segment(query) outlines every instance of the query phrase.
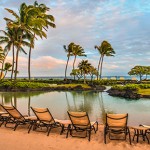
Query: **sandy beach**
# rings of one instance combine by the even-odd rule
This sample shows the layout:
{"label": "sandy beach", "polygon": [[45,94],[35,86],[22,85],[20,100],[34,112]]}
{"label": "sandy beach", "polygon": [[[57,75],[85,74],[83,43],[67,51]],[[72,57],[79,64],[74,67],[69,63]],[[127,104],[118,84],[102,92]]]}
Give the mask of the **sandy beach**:
{"label": "sandy beach", "polygon": [[[3,125],[0,129],[0,150],[51,150],[68,150],[66,149],[73,150],[100,150],[98,149],[105,150],[142,150],[148,150],[150,146],[148,145],[147,141],[142,141],[141,137],[139,143],[137,143],[134,141],[132,141],[132,145],[130,145],[128,139],[126,140],[128,141],[114,140],[107,140],[107,144],[104,144],[103,139],[103,125],[99,125],[99,129],[97,133],[95,135],[94,131],[91,136],[91,140],[89,143],[88,138],[77,138],[69,136],[66,140],[66,135],[64,132],[61,136],[59,133],[60,133],[60,129],[53,129],[48,137],[44,132],[31,131],[29,135],[27,132],[28,131],[27,126],[19,126],[16,131],[14,131],[9,128],[5,128]],[[131,130],[131,135],[133,138],[133,133]],[[150,135],[148,135],[149,137],[150,139]]]}

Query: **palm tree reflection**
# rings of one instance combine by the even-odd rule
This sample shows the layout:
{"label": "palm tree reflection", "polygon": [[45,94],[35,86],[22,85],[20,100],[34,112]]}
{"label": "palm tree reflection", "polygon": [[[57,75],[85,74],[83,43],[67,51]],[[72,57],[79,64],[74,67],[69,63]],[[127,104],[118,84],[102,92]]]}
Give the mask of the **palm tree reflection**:
{"label": "palm tree reflection", "polygon": [[[7,93],[9,92],[3,92],[5,93],[0,93],[1,101],[0,103],[3,105],[12,105],[16,107],[17,108],[18,106],[17,105],[19,98],[28,98],[28,103],[27,107],[28,107],[27,109],[29,110],[27,110],[29,117],[30,115],[31,99],[32,96],[36,96],[45,93],[43,92],[11,92]],[[23,105],[22,107],[24,107]]]}

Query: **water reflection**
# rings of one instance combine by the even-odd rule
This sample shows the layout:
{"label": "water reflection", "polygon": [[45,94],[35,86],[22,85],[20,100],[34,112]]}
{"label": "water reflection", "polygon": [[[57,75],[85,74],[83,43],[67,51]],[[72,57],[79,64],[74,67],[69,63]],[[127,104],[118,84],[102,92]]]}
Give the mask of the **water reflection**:
{"label": "water reflection", "polygon": [[101,93],[101,92],[86,91],[80,92],[82,91],[74,92],[76,91],[68,92],[62,92],[54,91],[52,92],[1,92],[0,95],[0,103],[3,104],[9,105],[13,105],[23,114],[33,115],[33,113],[30,108],[31,106],[34,107],[40,107],[49,108],[54,117],[54,118],[61,119],[68,119],[67,111],[87,111],[91,120],[97,120],[102,123],[103,122],[105,122],[105,113],[129,113],[129,122],[130,124],[134,124],[136,125],[141,123],[150,124],[150,120],[146,119],[149,118],[150,114],[150,99],[143,99],[136,101],[128,101],[122,98],[118,98],[109,96],[106,92]]}

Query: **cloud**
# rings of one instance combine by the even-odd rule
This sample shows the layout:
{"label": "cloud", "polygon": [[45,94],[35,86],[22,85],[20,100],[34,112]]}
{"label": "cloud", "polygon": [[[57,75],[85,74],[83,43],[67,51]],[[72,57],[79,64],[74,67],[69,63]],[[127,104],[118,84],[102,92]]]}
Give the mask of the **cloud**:
{"label": "cloud", "polygon": [[[93,0],[95,1],[87,0],[54,0],[50,1],[45,0],[41,1],[51,8],[50,12],[55,18],[56,29],[49,28],[47,34],[47,39],[35,41],[35,47],[32,51],[32,64],[33,74],[42,75],[42,71],[46,77],[46,75],[63,75],[67,57],[62,45],[68,45],[71,41],[81,45],[84,49],[87,55],[87,58],[77,58],[76,67],[81,59],[88,59],[96,68],[98,63],[99,58],[99,54],[94,48],[95,45],[100,45],[103,40],[108,40],[116,52],[115,57],[109,58],[105,57],[104,60],[103,73],[107,75],[107,74],[125,74],[134,66],[138,64],[145,65],[150,65],[150,55],[149,51],[150,39],[149,37],[150,33],[150,22],[147,20],[150,20],[150,5],[149,0],[137,0],[133,1],[129,0]],[[10,17],[11,15],[3,8],[7,7],[18,11],[19,5],[25,1],[21,0],[12,1],[8,0],[0,1],[0,9],[1,28],[4,29],[5,27],[5,21],[3,21],[4,16]],[[24,68],[21,68],[20,75],[27,72],[27,56],[21,54],[20,61],[20,65]],[[73,57],[71,57],[68,69],[68,75],[72,68]],[[27,0],[26,3],[29,4],[33,4],[34,0]],[[29,50],[25,48],[27,54]],[[11,57],[11,54],[8,55]]]}

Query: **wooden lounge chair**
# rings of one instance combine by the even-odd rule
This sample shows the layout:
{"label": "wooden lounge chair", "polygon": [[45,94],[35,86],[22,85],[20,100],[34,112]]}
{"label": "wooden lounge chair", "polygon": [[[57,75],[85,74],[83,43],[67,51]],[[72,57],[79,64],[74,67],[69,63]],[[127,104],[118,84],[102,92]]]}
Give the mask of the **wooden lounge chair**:
{"label": "wooden lounge chair", "polygon": [[46,129],[46,133],[48,130],[47,136],[48,136],[52,128],[56,128],[59,127],[63,128],[62,127],[61,124],[54,119],[48,108],[35,108],[31,107],[31,108],[36,116],[38,120],[37,125],[36,123],[36,128],[42,127],[46,127],[47,131]]}
{"label": "wooden lounge chair", "polygon": [[3,111],[0,111],[0,120],[1,124],[0,122],[0,128],[2,126],[5,121],[7,121],[10,117],[8,113]]}
{"label": "wooden lounge chair", "polygon": [[[74,137],[82,137],[80,138],[84,137],[83,138],[87,137],[87,133],[88,135],[88,139],[90,142],[91,132],[93,129],[95,132],[95,134],[98,129],[98,124],[97,120],[96,122],[90,122],[89,117],[87,113],[88,112],[69,112],[68,110],[68,114],[72,124],[69,125],[68,130],[66,137],[67,138],[70,131],[70,135]],[[74,131],[79,133],[81,132],[85,132],[86,134],[85,136],[77,135],[73,135],[73,133]]]}
{"label": "wooden lounge chair", "polygon": [[14,106],[9,106],[1,105],[4,110],[10,115],[10,119],[6,121],[6,126],[8,123],[12,123],[16,125],[13,127],[14,131],[15,131],[18,126],[18,125],[22,125],[29,124],[29,128],[28,133],[29,133],[33,125],[36,123],[37,119],[35,116],[29,116],[25,115],[25,116],[20,113]]}
{"label": "wooden lounge chair", "polygon": [[[106,114],[106,122],[104,128],[104,142],[106,145],[106,135],[109,134],[109,139],[111,140],[126,140],[126,137],[128,133],[129,135],[129,140],[131,145],[130,131],[127,125],[128,118],[128,114]],[[121,135],[121,134],[124,135],[124,136],[125,137],[120,139],[120,136],[119,138],[117,136],[118,134]],[[115,138],[114,137],[114,136],[117,137],[118,138]]]}

